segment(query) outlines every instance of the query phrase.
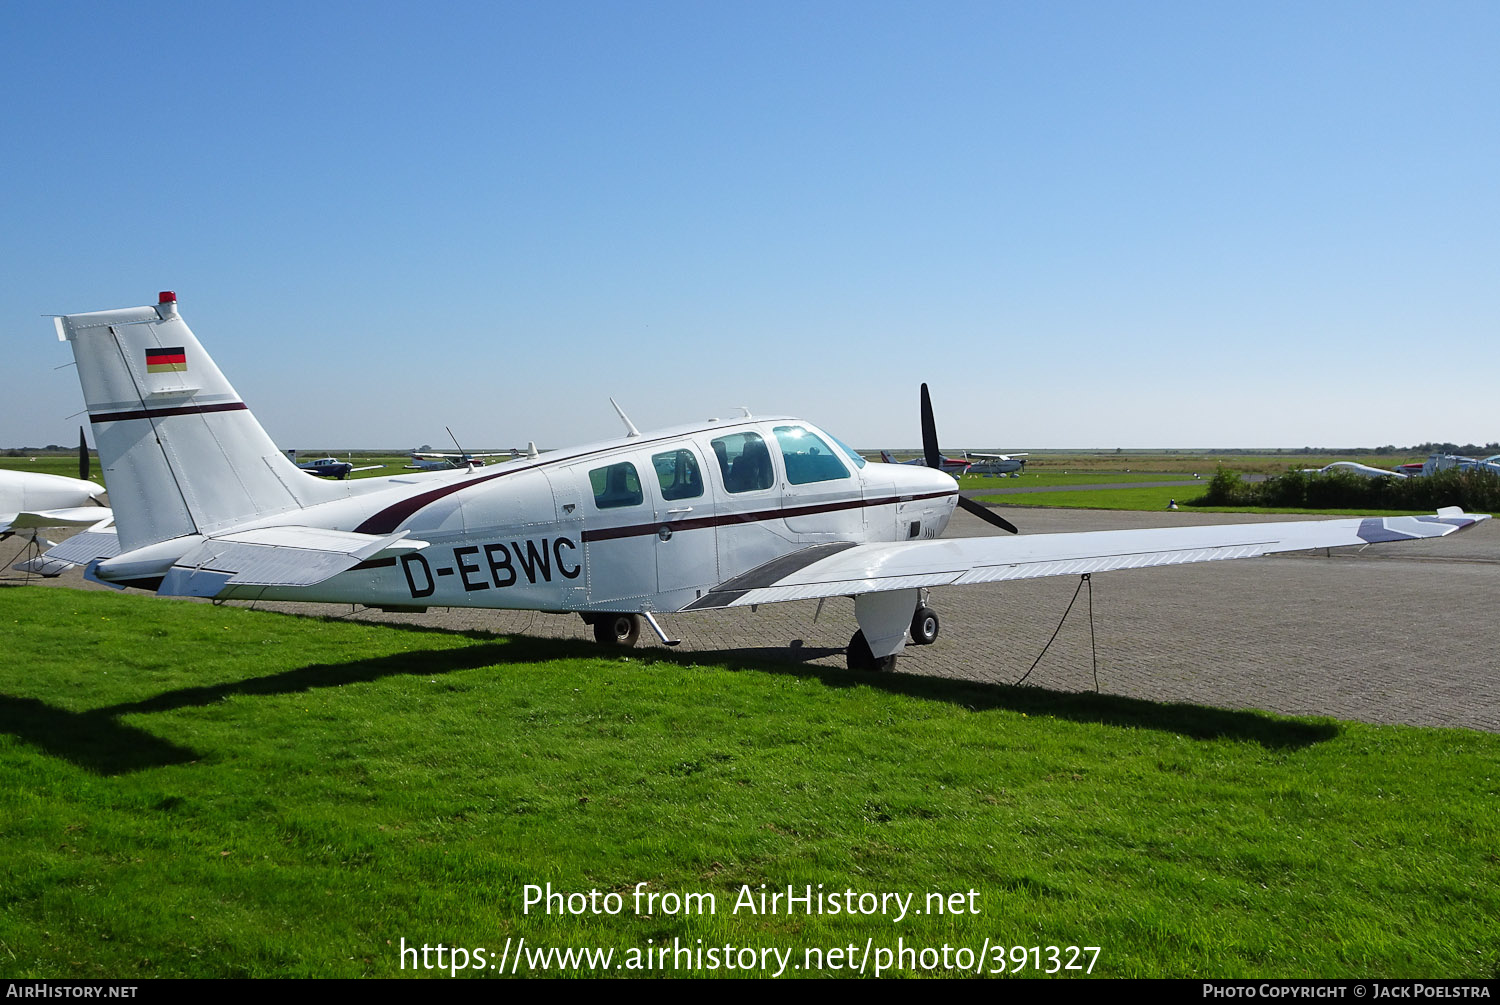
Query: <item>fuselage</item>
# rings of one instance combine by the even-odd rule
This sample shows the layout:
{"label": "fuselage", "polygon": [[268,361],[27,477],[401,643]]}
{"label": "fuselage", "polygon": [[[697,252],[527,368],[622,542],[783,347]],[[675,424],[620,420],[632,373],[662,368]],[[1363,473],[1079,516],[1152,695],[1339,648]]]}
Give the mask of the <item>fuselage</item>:
{"label": "fuselage", "polygon": [[87,481],[51,474],[0,469],[0,513],[42,510],[86,506],[104,494],[104,487]]}
{"label": "fuselage", "polygon": [[359,480],[359,494],[243,525],[246,529],[289,524],[380,535],[404,530],[427,548],[372,560],[313,587],[242,587],[227,595],[234,597],[356,603],[398,607],[454,606],[577,611],[676,611],[728,580],[812,545],[838,545],[934,538],[943,532],[958,498],[952,477],[928,469],[868,462],[810,423],[790,417],[721,422],[642,434],[479,469]]}

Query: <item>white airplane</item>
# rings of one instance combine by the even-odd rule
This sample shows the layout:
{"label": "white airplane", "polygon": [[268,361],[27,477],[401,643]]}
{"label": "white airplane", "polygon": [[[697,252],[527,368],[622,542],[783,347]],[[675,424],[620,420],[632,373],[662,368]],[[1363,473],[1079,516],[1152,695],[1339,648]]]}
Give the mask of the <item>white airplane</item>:
{"label": "white airplane", "polygon": [[504,452],[474,453],[463,452],[457,453],[414,451],[410,455],[413,463],[406,465],[407,469],[432,471],[484,466],[487,459],[497,457],[512,459],[523,457],[536,458],[539,453],[534,442],[529,442],[526,451],[514,448]]}
{"label": "white airplane", "polygon": [[[1011,527],[981,505],[959,497],[954,479],[934,469],[868,462],[812,423],[790,417],[743,417],[642,434],[627,422],[627,436],[488,468],[332,482],[306,478],[279,452],[179,315],[175,294],[163,293],[156,305],[55,318],[59,339],[70,341],[114,506],[119,542],[109,555],[82,555],[88,578],[166,595],[350,603],[405,610],[438,606],[521,609],[580,613],[602,643],[634,644],[643,620],[670,644],[654,615],[815,598],[853,596],[858,627],[847,658],[851,668],[889,669],[908,640],[932,642],[938,618],[924,601],[932,587],[1258,556],[1275,552],[1443,536],[1485,518],[1450,509],[1433,516],[1208,526],[1009,537],[938,539],[957,505]],[[925,453],[939,458],[930,405],[922,413]],[[181,371],[151,371],[151,359],[160,353],[182,358]]]}
{"label": "white airplane", "polygon": [[1340,461],[1331,463],[1320,469],[1302,469],[1302,473],[1332,473],[1345,471],[1372,478],[1381,477],[1392,477],[1403,481],[1408,475],[1397,471],[1379,468],[1352,461]]}
{"label": "white airplane", "polygon": [[1001,475],[1025,471],[1027,451],[1008,454],[995,454],[981,453],[965,454],[969,457],[983,458],[983,460],[972,464],[968,473],[980,475]]}
{"label": "white airplane", "polygon": [[304,462],[297,461],[295,450],[287,450],[287,457],[302,470],[319,477],[342,479],[347,479],[351,473],[383,468],[385,465],[356,466],[350,461],[343,461],[331,456]]}
{"label": "white airplane", "polygon": [[1500,455],[1479,459],[1453,454],[1431,454],[1420,470],[1422,475],[1429,476],[1439,471],[1455,468],[1462,470],[1473,470],[1495,474],[1500,474]]}
{"label": "white airplane", "polygon": [[[88,455],[86,446],[81,442],[80,479],[50,474],[0,469],[0,541],[13,535],[23,537],[39,549],[51,547],[52,542],[38,535],[38,530],[50,527],[102,526],[111,518],[111,511],[102,503],[106,488],[87,480]],[[70,565],[38,556],[13,566],[16,570],[50,576],[58,575]]]}

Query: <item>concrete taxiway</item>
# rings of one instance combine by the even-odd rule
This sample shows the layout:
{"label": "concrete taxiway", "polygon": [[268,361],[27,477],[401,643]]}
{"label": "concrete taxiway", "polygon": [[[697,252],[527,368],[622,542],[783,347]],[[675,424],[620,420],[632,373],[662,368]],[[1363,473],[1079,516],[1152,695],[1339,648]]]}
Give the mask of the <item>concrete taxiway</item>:
{"label": "concrete taxiway", "polygon": [[[1094,651],[1101,691],[1148,700],[1389,723],[1500,729],[1500,524],[1500,518],[1443,539],[1236,561],[1099,574],[1092,579],[1092,651],[1087,586],[1028,684],[1057,691],[1094,690]],[[1076,576],[936,590],[931,599],[942,620],[942,634],[932,647],[908,647],[895,672],[1002,684],[1020,680],[1049,640],[1078,585]],[[717,653],[842,668],[845,648],[855,628],[852,601],[840,599],[825,603],[801,602],[660,618],[667,630],[683,641],[673,652],[712,661]],[[1087,511],[1007,507],[1005,515],[1029,534],[1187,524],[1298,519],[1234,514]],[[352,616],[373,621],[402,621],[437,627],[586,640],[593,636],[577,617],[487,610],[435,609],[420,615],[359,611]],[[351,615],[349,606],[261,604],[263,608],[307,614]],[[960,511],[947,531],[950,536],[1000,533]],[[75,570],[49,584],[96,589]],[[642,655],[659,645],[646,629],[640,643]]]}

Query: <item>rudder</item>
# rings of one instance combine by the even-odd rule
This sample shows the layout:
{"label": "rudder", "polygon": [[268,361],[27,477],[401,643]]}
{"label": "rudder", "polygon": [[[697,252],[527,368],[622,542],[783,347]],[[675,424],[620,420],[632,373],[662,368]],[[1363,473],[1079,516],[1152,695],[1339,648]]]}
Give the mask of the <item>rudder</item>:
{"label": "rudder", "polygon": [[232,523],[292,510],[334,497],[315,479],[307,477],[280,452],[178,314],[175,294],[166,292],[156,306],[62,316],[55,319],[59,339],[71,342],[123,551],[194,534],[207,534]]}

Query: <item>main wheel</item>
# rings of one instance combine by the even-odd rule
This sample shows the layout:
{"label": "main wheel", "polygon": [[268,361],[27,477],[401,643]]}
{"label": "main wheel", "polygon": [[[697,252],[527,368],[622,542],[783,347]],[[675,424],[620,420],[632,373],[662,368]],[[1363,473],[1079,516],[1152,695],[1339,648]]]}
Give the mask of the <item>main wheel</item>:
{"label": "main wheel", "polygon": [[914,614],[910,628],[910,635],[914,644],[923,645],[929,645],[936,641],[940,631],[940,623],[937,613],[929,607],[919,606]]}
{"label": "main wheel", "polygon": [[597,642],[607,646],[634,647],[639,639],[641,625],[639,616],[635,614],[622,613],[618,614],[604,614],[597,616],[593,623],[594,635]]}
{"label": "main wheel", "polygon": [[894,654],[879,658],[874,656],[862,630],[856,632],[848,645],[846,658],[849,670],[885,672],[895,669],[896,656]]}

